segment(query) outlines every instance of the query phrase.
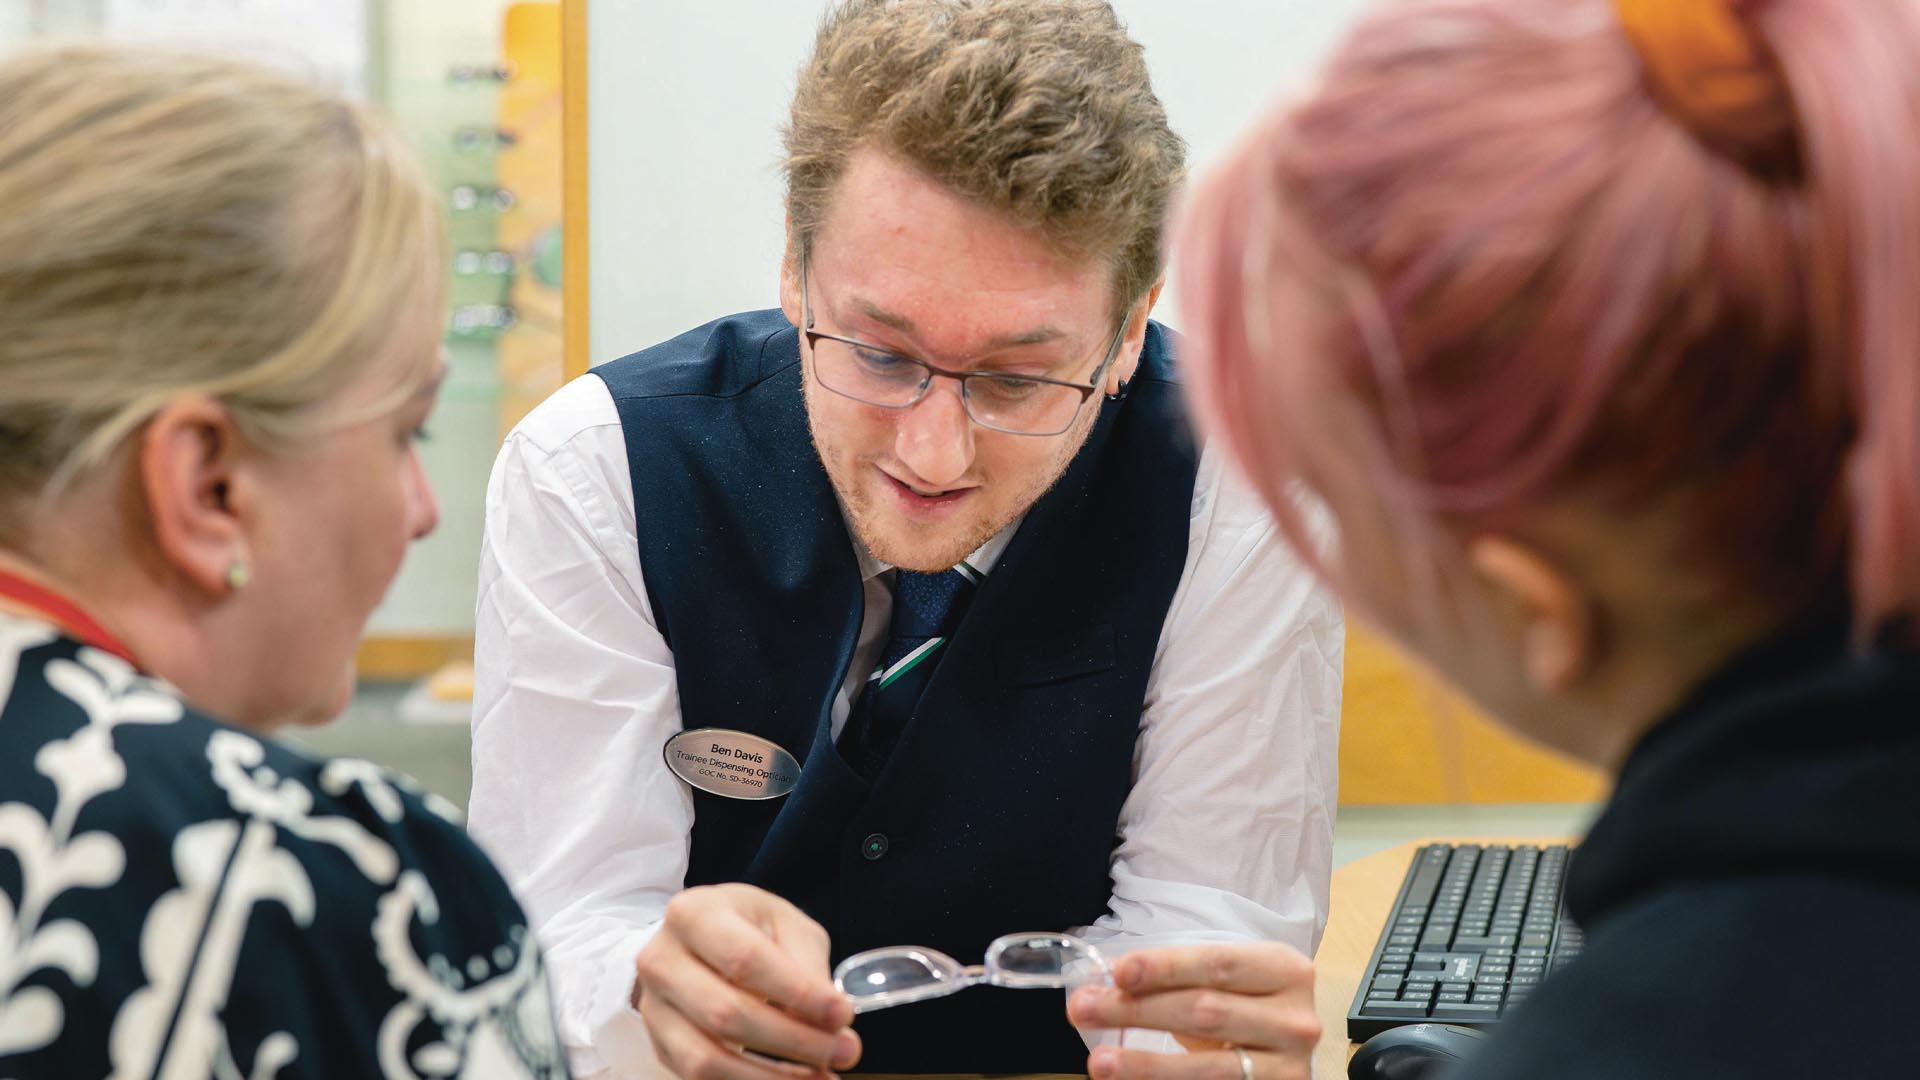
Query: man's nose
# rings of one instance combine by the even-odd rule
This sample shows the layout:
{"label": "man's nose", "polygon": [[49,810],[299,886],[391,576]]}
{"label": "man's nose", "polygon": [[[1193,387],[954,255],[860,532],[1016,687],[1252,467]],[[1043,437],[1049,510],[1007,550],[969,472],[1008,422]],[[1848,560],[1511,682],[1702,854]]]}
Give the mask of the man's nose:
{"label": "man's nose", "polygon": [[973,426],[962,399],[960,387],[947,378],[936,378],[921,401],[903,411],[897,429],[895,454],[921,481],[938,489],[958,482],[971,466],[975,454]]}

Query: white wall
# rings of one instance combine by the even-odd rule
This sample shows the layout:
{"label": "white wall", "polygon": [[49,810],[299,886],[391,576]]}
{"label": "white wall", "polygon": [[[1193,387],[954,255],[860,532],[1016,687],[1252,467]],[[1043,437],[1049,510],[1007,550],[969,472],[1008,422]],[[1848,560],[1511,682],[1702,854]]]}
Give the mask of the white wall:
{"label": "white wall", "polygon": [[[782,234],[778,131],[799,65],[826,4],[817,0],[705,0],[692,4],[665,4],[652,0],[592,0],[589,51],[591,352],[595,363],[638,349],[723,314],[774,305]],[[1176,130],[1190,142],[1195,164],[1204,167],[1260,109],[1285,89],[1298,88],[1365,0],[1114,0],[1135,39],[1144,44],[1155,84]]]}

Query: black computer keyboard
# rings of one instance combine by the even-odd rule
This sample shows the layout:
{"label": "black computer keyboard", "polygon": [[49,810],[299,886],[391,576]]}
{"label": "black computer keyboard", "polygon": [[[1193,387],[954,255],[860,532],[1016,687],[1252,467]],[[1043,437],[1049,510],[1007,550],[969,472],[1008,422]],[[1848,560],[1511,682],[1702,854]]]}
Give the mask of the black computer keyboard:
{"label": "black computer keyboard", "polygon": [[1484,1028],[1527,997],[1549,972],[1571,960],[1581,950],[1581,930],[1563,913],[1563,884],[1571,853],[1569,847],[1437,845],[1424,846],[1416,854],[1348,1014],[1348,1037],[1359,1042],[1394,1026],[1430,1021]]}

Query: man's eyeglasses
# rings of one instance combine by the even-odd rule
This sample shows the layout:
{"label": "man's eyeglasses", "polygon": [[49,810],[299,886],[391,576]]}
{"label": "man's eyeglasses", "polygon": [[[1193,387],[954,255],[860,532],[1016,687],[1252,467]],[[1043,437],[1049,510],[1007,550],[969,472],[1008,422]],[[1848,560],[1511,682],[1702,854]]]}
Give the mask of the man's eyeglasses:
{"label": "man's eyeglasses", "polygon": [[1119,353],[1127,321],[1122,320],[1107,348],[1103,360],[1086,383],[990,370],[967,372],[952,371],[854,339],[815,330],[808,285],[808,257],[803,252],[800,264],[805,337],[812,355],[815,380],[829,392],[881,408],[907,409],[924,399],[937,375],[960,382],[962,403],[973,422],[985,428],[1015,435],[1054,436],[1069,431],[1086,400],[1096,392]]}

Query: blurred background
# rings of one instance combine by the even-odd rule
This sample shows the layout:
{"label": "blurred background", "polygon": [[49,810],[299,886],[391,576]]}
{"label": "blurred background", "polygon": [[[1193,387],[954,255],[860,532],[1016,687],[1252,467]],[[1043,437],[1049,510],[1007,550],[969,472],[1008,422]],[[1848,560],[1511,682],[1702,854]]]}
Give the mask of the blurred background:
{"label": "blurred background", "polygon": [[[392,592],[374,617],[359,657],[363,686],[351,711],[333,725],[287,736],[318,751],[367,757],[407,772],[462,807],[467,801],[473,610],[485,481],[504,432],[569,376],[728,312],[772,306],[782,240],[778,124],[826,0],[543,0],[0,0],[0,51],[77,37],[159,41],[240,52],[302,72],[388,110],[412,140],[445,196],[450,232],[445,343],[452,370],[422,453],[443,509],[440,530],[414,548]],[[1572,835],[1603,791],[1596,774],[1511,740],[1357,629],[1349,637],[1336,862],[1341,863],[1412,837],[1443,834]],[[1172,120],[1203,169],[1266,104],[1302,85],[1365,0],[1113,0],[1145,52]],[[1178,327],[1177,296],[1167,295],[1157,316]]]}
{"label": "blurred background", "polygon": [[463,806],[466,802],[472,624],[485,484],[492,457],[507,429],[563,381],[561,4],[496,0],[0,0],[0,51],[75,39],[148,41],[242,53],[301,74],[385,109],[409,137],[444,196],[448,225],[445,351],[451,369],[421,452],[443,509],[440,528],[413,549],[392,591],[373,617],[359,657],[364,686],[352,711],[331,727],[287,736],[318,749],[370,757],[405,770]]}

